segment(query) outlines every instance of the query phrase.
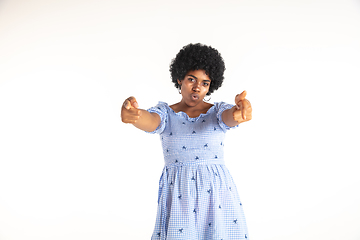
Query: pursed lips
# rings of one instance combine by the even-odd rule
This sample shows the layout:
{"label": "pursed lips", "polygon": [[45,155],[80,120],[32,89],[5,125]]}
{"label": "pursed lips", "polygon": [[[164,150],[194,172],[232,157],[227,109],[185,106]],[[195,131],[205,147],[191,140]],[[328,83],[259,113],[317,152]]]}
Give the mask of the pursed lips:
{"label": "pursed lips", "polygon": [[191,99],[194,100],[198,100],[199,99],[199,95],[196,93],[192,93],[191,95]]}

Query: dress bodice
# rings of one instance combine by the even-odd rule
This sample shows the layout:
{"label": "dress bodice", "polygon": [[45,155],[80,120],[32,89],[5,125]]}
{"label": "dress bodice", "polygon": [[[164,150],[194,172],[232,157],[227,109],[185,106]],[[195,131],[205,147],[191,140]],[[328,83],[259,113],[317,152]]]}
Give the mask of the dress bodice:
{"label": "dress bodice", "polygon": [[225,132],[230,129],[222,120],[222,112],[227,109],[234,106],[223,102],[215,103],[205,114],[201,114],[195,118],[190,118],[185,112],[175,112],[165,102],[158,102],[160,103],[147,111],[158,113],[161,119],[161,122],[157,129],[151,133],[159,133],[161,138],[164,157],[166,166],[172,166],[194,164],[206,164],[223,163],[223,152]]}

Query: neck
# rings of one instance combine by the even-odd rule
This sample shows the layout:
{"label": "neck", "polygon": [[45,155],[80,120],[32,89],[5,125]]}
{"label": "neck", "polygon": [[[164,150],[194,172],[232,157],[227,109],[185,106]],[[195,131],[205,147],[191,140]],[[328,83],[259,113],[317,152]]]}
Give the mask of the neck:
{"label": "neck", "polygon": [[201,101],[195,105],[192,105],[188,104],[182,99],[181,101],[171,106],[170,106],[175,112],[179,112],[180,111],[184,112],[190,117],[196,117],[200,115],[201,113],[205,113],[211,108],[212,104],[207,103],[203,101]]}
{"label": "neck", "polygon": [[197,111],[206,108],[207,103],[203,102],[205,101],[193,102],[187,103],[183,98],[178,104],[179,108],[184,109],[182,110],[193,111]]}

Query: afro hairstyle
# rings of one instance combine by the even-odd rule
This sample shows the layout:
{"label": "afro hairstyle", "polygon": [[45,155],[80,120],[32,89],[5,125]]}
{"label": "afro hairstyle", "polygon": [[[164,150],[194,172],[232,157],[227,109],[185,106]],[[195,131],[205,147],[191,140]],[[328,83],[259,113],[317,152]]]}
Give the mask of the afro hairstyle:
{"label": "afro hairstyle", "polygon": [[176,88],[181,88],[177,81],[178,80],[183,80],[188,72],[195,70],[204,70],[209,77],[211,81],[209,89],[207,95],[209,95],[219,88],[222,84],[224,77],[225,65],[223,59],[218,51],[210,46],[203,45],[203,44],[198,43],[196,44],[189,44],[183,47],[172,61],[170,65],[170,70],[172,81],[175,85]]}

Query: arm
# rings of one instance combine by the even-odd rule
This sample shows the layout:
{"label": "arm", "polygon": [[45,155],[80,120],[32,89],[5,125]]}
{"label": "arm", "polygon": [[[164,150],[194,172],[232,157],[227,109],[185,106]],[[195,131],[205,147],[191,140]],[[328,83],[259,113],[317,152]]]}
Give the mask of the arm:
{"label": "arm", "polygon": [[235,100],[236,105],[230,109],[225,110],[222,114],[222,119],[225,124],[230,127],[233,127],[243,122],[244,122],[248,121],[252,119],[252,108],[250,103],[246,98],[245,100],[246,95],[246,91],[244,91],[240,94],[236,95]]}
{"label": "arm", "polygon": [[161,121],[160,117],[158,114],[154,113],[149,113],[148,111],[141,109],[138,108],[138,104],[135,98],[133,97],[129,97],[129,98],[125,100],[122,106],[121,113],[121,118],[124,123],[130,123],[134,125],[136,127],[144,131],[151,132],[155,130],[159,125]]}

